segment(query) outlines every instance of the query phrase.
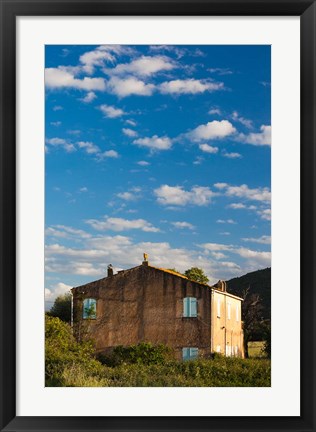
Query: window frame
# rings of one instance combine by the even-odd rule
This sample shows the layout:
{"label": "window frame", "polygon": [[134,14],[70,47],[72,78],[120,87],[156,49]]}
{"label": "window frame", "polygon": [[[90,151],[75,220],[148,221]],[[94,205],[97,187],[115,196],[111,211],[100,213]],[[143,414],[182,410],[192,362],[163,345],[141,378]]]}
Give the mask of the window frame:
{"label": "window frame", "polygon": [[[184,297],[183,300],[183,312],[182,316],[185,318],[197,318],[198,316],[198,301],[196,297],[192,297],[190,296],[188,297]],[[194,310],[192,307],[192,304],[196,305],[195,306],[195,310],[195,314],[192,314],[192,309]]]}
{"label": "window frame", "polygon": [[[97,299],[89,297],[90,298],[85,298],[83,301],[82,315],[82,319],[85,320],[93,320],[97,319]],[[91,307],[91,304],[94,304],[94,314],[91,316],[85,316],[85,309]],[[85,305],[86,302],[88,302],[88,306]],[[93,301],[93,303],[89,303],[92,301]]]}

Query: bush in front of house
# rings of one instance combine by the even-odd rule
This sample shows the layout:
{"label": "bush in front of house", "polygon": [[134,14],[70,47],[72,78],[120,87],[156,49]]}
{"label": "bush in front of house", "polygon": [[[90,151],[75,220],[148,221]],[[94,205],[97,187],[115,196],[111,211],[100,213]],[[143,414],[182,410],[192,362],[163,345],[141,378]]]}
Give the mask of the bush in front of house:
{"label": "bush in front of house", "polygon": [[[68,381],[65,378],[65,374],[69,377],[71,373],[74,377],[80,373],[86,377],[96,375],[102,371],[102,365],[94,357],[94,344],[90,341],[78,343],[73,336],[71,327],[66,323],[55,317],[47,316],[45,318],[45,377],[47,386],[66,386]],[[75,374],[74,370],[78,371]],[[74,372],[68,372],[72,370]]]}
{"label": "bush in front of house", "polygon": [[163,364],[170,360],[172,351],[170,348],[162,344],[155,345],[145,342],[134,345],[126,346],[118,346],[114,348],[111,354],[105,355],[99,355],[98,359],[105,365],[113,367],[123,364],[155,365]]}

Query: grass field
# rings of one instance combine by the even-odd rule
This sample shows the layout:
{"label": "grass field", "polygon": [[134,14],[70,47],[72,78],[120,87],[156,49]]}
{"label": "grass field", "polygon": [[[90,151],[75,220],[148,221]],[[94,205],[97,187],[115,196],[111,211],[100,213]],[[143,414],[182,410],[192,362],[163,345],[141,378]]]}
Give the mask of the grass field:
{"label": "grass field", "polygon": [[264,342],[260,341],[254,341],[248,343],[248,350],[249,358],[262,358],[266,357],[264,353],[263,352]]}

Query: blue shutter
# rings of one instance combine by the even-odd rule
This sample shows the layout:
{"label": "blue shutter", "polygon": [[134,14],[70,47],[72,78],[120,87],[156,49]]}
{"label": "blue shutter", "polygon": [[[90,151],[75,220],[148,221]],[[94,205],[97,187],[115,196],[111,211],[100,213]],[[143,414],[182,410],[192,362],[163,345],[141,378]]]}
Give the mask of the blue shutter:
{"label": "blue shutter", "polygon": [[184,298],[183,301],[183,316],[185,317],[189,317],[190,315],[190,304],[189,300],[191,299],[187,298]]}
{"label": "blue shutter", "polygon": [[190,348],[190,359],[194,359],[198,358],[198,348]]}
{"label": "blue shutter", "polygon": [[184,361],[187,360],[191,359],[190,358],[190,348],[183,348],[182,351],[182,357]]}
{"label": "blue shutter", "polygon": [[190,299],[190,316],[193,317],[197,317],[197,299],[192,297]]}

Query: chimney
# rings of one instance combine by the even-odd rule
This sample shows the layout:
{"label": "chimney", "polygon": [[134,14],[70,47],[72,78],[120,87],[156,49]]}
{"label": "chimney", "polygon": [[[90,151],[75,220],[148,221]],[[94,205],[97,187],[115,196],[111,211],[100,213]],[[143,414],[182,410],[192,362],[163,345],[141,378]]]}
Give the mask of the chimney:
{"label": "chimney", "polygon": [[148,255],[149,254],[145,253],[143,255],[144,261],[143,259],[142,265],[147,266],[149,265],[148,259]]}
{"label": "chimney", "polygon": [[107,276],[109,277],[113,276],[114,272],[112,264],[109,264],[107,268]]}

